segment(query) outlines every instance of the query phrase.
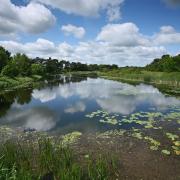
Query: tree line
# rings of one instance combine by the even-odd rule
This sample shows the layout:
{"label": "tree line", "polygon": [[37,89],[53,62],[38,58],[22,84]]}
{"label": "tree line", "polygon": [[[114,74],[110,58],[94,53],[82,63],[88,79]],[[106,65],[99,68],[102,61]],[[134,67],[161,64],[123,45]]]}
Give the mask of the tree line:
{"label": "tree line", "polygon": [[115,65],[105,65],[89,64],[91,65],[81,63],[79,62],[71,62],[63,60],[54,59],[50,58],[46,59],[37,57],[35,58],[30,58],[24,54],[22,54],[18,53],[12,56],[11,57],[11,53],[4,48],[0,46],[0,71],[1,75],[6,76],[14,77],[19,76],[41,75],[50,74],[58,74],[63,72],[78,71],[101,71],[105,69],[113,70],[114,69],[118,69],[118,66],[114,64]]}
{"label": "tree line", "polygon": [[156,59],[150,64],[142,68],[140,67],[126,67],[120,68],[116,65],[115,64],[111,65],[97,64],[85,64],[78,62],[71,62],[63,60],[54,59],[50,58],[46,59],[37,57],[35,58],[30,58],[24,54],[22,54],[18,53],[12,56],[11,53],[4,48],[0,46],[0,74],[4,76],[14,77],[19,76],[23,76],[40,75],[42,76],[46,74],[57,74],[65,72],[78,71],[102,71],[119,70],[123,70],[129,72],[129,70],[133,72],[139,72],[142,70],[152,71],[171,72],[180,72],[180,55],[175,56],[173,57],[169,55],[163,55],[160,59]]}
{"label": "tree line", "polygon": [[160,58],[159,59],[155,59],[152,63],[146,66],[145,69],[151,71],[156,71],[171,72],[180,72],[180,54],[176,56],[164,55]]}

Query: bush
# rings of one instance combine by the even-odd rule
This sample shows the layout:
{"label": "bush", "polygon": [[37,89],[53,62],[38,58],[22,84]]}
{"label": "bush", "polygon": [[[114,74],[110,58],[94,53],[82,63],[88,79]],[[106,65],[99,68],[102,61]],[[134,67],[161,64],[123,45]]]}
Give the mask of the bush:
{"label": "bush", "polygon": [[2,75],[5,76],[14,77],[18,75],[19,73],[18,69],[13,63],[9,63],[9,64],[5,66],[2,70]]}
{"label": "bush", "polygon": [[43,75],[45,72],[45,67],[44,69],[43,65],[39,64],[32,64],[31,67],[31,71],[33,75]]}
{"label": "bush", "polygon": [[31,66],[30,59],[24,54],[18,54],[20,53],[16,54],[13,58],[13,61],[14,67],[18,67],[19,73],[19,75],[23,76],[27,76],[31,75]]}

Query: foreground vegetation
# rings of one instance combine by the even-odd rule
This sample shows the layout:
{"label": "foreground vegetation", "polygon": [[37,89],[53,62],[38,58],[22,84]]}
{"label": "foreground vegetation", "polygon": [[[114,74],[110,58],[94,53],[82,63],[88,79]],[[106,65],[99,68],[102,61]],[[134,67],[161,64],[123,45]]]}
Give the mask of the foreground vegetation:
{"label": "foreground vegetation", "polygon": [[17,180],[46,179],[50,179],[73,180],[90,179],[103,180],[108,179],[115,175],[116,165],[115,160],[109,160],[103,156],[99,156],[98,158],[94,159],[88,155],[84,156],[83,161],[78,158],[70,148],[61,144],[54,143],[51,139],[47,138],[42,138],[44,139],[39,139],[36,143],[32,141],[20,142],[8,141],[0,146],[0,179],[5,180],[10,179]]}

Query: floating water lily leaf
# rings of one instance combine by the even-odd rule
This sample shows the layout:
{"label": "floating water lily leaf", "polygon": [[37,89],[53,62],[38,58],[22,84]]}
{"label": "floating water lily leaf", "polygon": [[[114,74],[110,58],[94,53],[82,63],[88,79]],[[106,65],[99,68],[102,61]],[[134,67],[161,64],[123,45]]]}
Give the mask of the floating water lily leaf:
{"label": "floating water lily leaf", "polygon": [[138,132],[140,130],[138,129],[133,127],[132,129],[134,132]]}
{"label": "floating water lily leaf", "polygon": [[179,138],[179,136],[171,133],[166,133],[166,136],[173,141],[178,138]]}
{"label": "floating water lily leaf", "polygon": [[174,119],[172,120],[177,119],[177,123],[180,123],[180,119],[179,121],[180,116],[180,112],[172,112],[168,114],[164,117],[168,119]]}
{"label": "floating water lily leaf", "polygon": [[174,143],[173,141],[174,145],[180,147],[180,141],[174,141]]}
{"label": "floating water lily leaf", "polygon": [[166,155],[170,155],[172,153],[169,151],[164,149],[164,150],[161,151],[162,153]]}
{"label": "floating water lily leaf", "polygon": [[153,128],[153,125],[149,125],[151,124],[144,126],[147,130],[148,129]]}
{"label": "floating water lily leaf", "polygon": [[150,146],[150,149],[154,151],[157,151],[158,150],[158,146]]}
{"label": "floating water lily leaf", "polygon": [[153,129],[158,130],[159,129],[163,129],[163,128],[159,126],[160,127],[153,127]]}
{"label": "floating water lily leaf", "polygon": [[106,118],[108,119],[106,120],[101,119],[99,122],[104,123],[115,125],[118,124],[118,121],[115,119]]}
{"label": "floating water lily leaf", "polygon": [[180,155],[180,150],[174,150],[174,151],[176,155]]}
{"label": "floating water lily leaf", "polygon": [[158,141],[150,137],[146,136],[143,138],[147,141],[151,143],[149,144],[153,144],[152,145],[157,147],[161,145],[162,144]]}
{"label": "floating water lily leaf", "polygon": [[62,137],[62,144],[64,145],[71,144],[77,141],[82,134],[81,132],[75,131],[76,132],[69,133],[63,136]]}
{"label": "floating water lily leaf", "polygon": [[[132,124],[130,123],[135,123],[139,125],[144,126],[144,128],[149,129],[160,130],[164,128],[163,124],[160,124],[166,121],[170,122],[175,120],[179,125],[180,123],[180,112],[175,112],[179,110],[176,109],[175,111],[174,107],[169,107],[170,109],[169,113],[154,112],[155,108],[153,108],[149,109],[153,111],[147,112],[143,111],[137,112],[130,115],[120,115],[116,113],[110,113],[103,111],[99,110],[88,115],[86,117],[92,118],[96,117],[100,119],[99,122],[114,125],[118,124],[120,126],[125,123]],[[139,129],[132,127],[132,131],[131,136],[141,140],[145,140],[149,145],[149,148],[154,151],[156,151],[160,148],[161,144],[162,143],[148,136],[144,137],[143,133],[142,132],[146,130],[144,129],[139,128]],[[175,154],[178,154],[180,150],[179,148],[180,144],[179,139],[178,141],[179,136],[178,135],[167,132],[166,134],[167,138],[172,140],[173,141],[173,145],[172,147]],[[112,130],[104,133],[99,134],[98,137],[105,138],[109,138],[113,136],[123,135],[124,134],[123,130],[122,132]],[[162,154],[170,155],[171,153],[169,150],[163,149]],[[119,115],[121,119],[117,119]],[[177,129],[180,130],[180,128]]]}
{"label": "floating water lily leaf", "polygon": [[171,147],[175,150],[180,150],[179,147],[175,146],[173,146]]}
{"label": "floating water lily leaf", "polygon": [[123,119],[121,120],[125,123],[132,123],[134,121],[127,119]]}
{"label": "floating water lily leaf", "polygon": [[142,133],[140,132],[135,132],[131,135],[134,137],[138,139],[143,139]]}
{"label": "floating water lily leaf", "polygon": [[148,123],[144,121],[137,120],[137,121],[134,122],[141,125],[144,125]]}

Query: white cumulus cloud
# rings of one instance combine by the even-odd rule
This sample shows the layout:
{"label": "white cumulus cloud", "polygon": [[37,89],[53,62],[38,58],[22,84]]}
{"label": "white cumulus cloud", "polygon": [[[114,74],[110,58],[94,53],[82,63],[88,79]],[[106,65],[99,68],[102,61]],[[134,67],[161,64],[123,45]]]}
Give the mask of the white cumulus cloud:
{"label": "white cumulus cloud", "polygon": [[8,49],[10,52],[15,53],[17,52],[24,53],[31,57],[42,57],[46,58],[50,57],[60,59],[65,59],[71,61],[79,61],[83,63],[112,64],[117,64],[120,66],[143,66],[150,63],[155,58],[161,57],[164,54],[171,53],[166,50],[166,45],[176,44],[180,44],[180,34],[177,30],[170,26],[161,26],[160,31],[151,36],[147,36],[141,33],[137,25],[131,22],[126,23],[116,24],[108,24],[102,28],[94,40],[88,41],[81,41],[74,45],[67,43],[68,42],[55,43],[46,39],[39,38],[34,42],[24,43],[20,43],[16,41],[0,41],[0,45],[1,45]]}
{"label": "white cumulus cloud", "polygon": [[178,32],[171,26],[163,26],[160,28],[160,32],[155,34],[153,38],[154,44],[168,45],[171,44],[180,44],[180,32]]}
{"label": "white cumulus cloud", "polygon": [[130,46],[143,45],[145,46],[149,44],[149,41],[147,37],[144,37],[141,33],[140,35],[139,29],[134,23],[128,22],[129,23],[115,24],[109,24],[103,27],[100,33],[98,34],[97,39],[98,40],[108,42],[115,45],[124,46]]}
{"label": "white cumulus cloud", "polygon": [[66,34],[64,35],[70,36],[68,35],[73,35],[75,37],[80,39],[83,38],[86,32],[84,28],[83,27],[79,27],[69,24],[67,25],[63,25],[61,28],[61,30]]}
{"label": "white cumulus cloud", "polygon": [[64,110],[65,113],[68,113],[73,114],[79,112],[84,112],[86,108],[86,106],[83,102],[79,101],[81,102],[77,102]]}
{"label": "white cumulus cloud", "polygon": [[0,35],[12,35],[17,33],[18,32],[25,32],[35,34],[43,32],[50,28],[55,22],[56,19],[54,15],[52,15],[51,11],[44,6],[43,5],[32,2],[30,3],[26,6],[17,6],[13,4],[10,0],[1,0],[0,7]]}
{"label": "white cumulus cloud", "polygon": [[50,5],[51,7],[56,8],[68,14],[72,14],[84,16],[89,17],[96,17],[100,15],[101,11],[106,11],[109,21],[113,21],[119,19],[121,16],[120,8],[124,0],[33,0],[31,1],[39,2],[46,5]]}

